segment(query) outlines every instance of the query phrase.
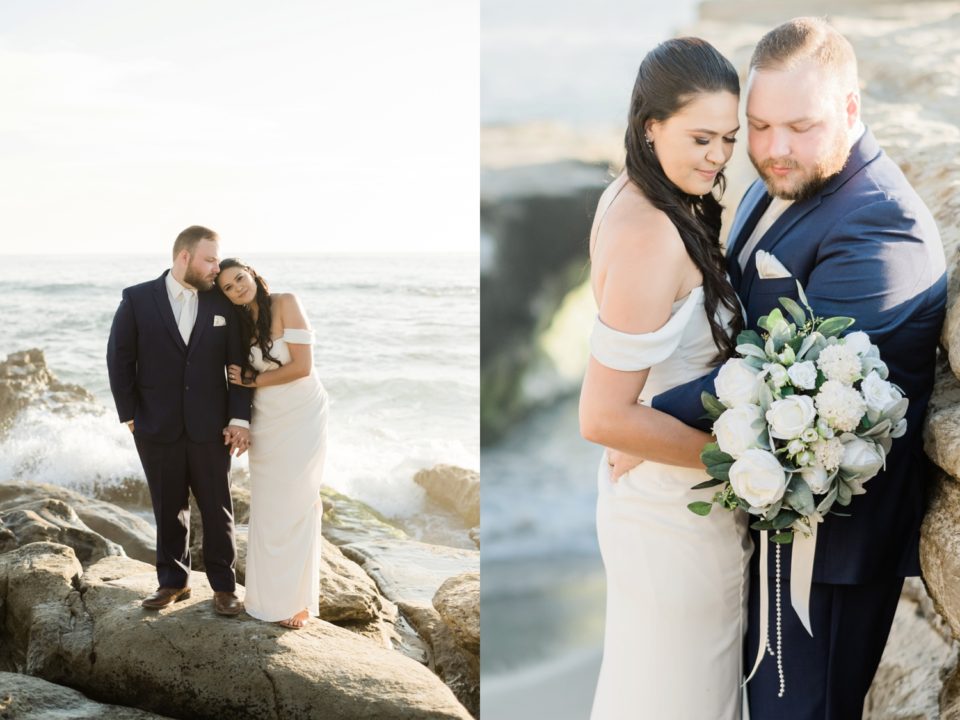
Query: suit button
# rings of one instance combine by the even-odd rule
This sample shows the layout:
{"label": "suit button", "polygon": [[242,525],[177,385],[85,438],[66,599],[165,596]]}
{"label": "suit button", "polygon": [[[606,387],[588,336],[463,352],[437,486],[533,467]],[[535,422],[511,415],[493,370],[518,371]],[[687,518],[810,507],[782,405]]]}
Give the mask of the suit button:
{"label": "suit button", "polygon": [[189,390],[189,386],[186,386],[185,389],[188,390]]}

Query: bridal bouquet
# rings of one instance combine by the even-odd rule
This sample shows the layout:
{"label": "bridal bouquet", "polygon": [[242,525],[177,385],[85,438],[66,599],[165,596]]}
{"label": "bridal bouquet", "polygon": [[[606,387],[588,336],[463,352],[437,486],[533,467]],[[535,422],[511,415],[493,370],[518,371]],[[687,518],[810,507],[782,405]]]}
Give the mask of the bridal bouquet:
{"label": "bridal bouquet", "polygon": [[799,297],[806,309],[790,298],[779,299],[790,320],[777,308],[759,320],[764,336],[748,329],[737,337],[737,354],[722,366],[715,383],[717,397],[704,392],[701,399],[713,425],[716,442],[708,444],[700,455],[711,478],[694,489],[722,486],[710,502],[694,502],[687,506],[692,512],[706,516],[715,503],[729,510],[740,507],[758,518],[752,528],[771,531],[774,542],[791,543],[795,530],[809,535],[812,524],[819,522],[837,505],[848,506],[852,496],[865,493],[864,484],[883,468],[893,440],[905,434],[908,402],[900,389],[888,381],[888,370],[866,332],[858,332],[839,337],[855,320],[843,317],[816,318],[798,282]]}

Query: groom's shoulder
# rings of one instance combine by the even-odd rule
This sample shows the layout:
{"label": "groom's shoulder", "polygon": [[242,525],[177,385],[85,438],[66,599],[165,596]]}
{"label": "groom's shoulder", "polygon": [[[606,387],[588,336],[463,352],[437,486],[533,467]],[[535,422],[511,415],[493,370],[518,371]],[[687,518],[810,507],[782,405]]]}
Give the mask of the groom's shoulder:
{"label": "groom's shoulder", "polygon": [[136,297],[149,294],[153,292],[157,286],[158,283],[162,281],[162,274],[159,278],[155,278],[138,283],[127,287],[122,291],[124,297]]}

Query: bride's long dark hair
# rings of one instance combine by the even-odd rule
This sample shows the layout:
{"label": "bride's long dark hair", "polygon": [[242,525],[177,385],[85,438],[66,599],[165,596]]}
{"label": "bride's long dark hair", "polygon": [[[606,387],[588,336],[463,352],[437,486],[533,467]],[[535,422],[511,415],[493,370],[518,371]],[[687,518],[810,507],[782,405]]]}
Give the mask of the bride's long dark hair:
{"label": "bride's long dark hair", "polygon": [[[722,206],[713,192],[700,196],[686,194],[667,178],[652,147],[646,143],[646,126],[650,120],[664,121],[683,108],[699,94],[725,91],[740,96],[739,78],[733,65],[707,42],[699,38],[685,37],[664,41],[647,54],[640,65],[632,95],[625,141],[626,151],[626,171],[630,179],[656,207],[667,215],[677,229],[689,256],[702,274],[706,309],[713,339],[719,351],[719,360],[731,357],[734,353],[736,336],[744,329],[740,303],[726,275],[724,254],[719,242]],[[729,326],[725,328],[716,315],[721,304],[734,314]],[[726,186],[722,171],[717,174],[714,185],[721,197]]]}
{"label": "bride's long dark hair", "polygon": [[[258,315],[255,322],[249,308],[245,305],[235,307],[239,318],[242,336],[261,349],[262,356],[265,362],[274,362],[278,365],[282,364],[279,360],[271,355],[273,344],[271,336],[272,316],[272,300],[269,290],[269,286],[264,278],[256,273],[254,269],[237,258],[226,258],[219,264],[220,272],[230,268],[240,268],[249,273],[256,285],[256,299],[258,310]],[[244,358],[242,368],[244,376],[256,374],[251,364],[248,353]]]}

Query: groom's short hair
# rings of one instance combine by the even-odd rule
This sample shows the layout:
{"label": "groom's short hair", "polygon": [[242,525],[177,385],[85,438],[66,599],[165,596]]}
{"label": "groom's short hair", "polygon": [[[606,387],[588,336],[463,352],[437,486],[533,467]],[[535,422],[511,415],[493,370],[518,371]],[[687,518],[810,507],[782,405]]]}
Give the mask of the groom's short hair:
{"label": "groom's short hair", "polygon": [[750,61],[750,69],[789,70],[806,61],[813,61],[854,90],[858,89],[857,64],[855,53],[849,41],[823,18],[799,17],[786,22],[765,34],[757,44]]}
{"label": "groom's short hair", "polygon": [[175,259],[182,250],[186,249],[192,257],[194,253],[196,246],[201,240],[207,239],[218,241],[219,237],[216,232],[205,227],[196,225],[187,228],[178,235],[173,246],[173,258]]}

